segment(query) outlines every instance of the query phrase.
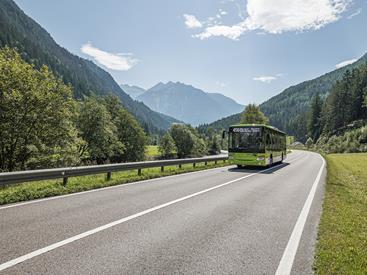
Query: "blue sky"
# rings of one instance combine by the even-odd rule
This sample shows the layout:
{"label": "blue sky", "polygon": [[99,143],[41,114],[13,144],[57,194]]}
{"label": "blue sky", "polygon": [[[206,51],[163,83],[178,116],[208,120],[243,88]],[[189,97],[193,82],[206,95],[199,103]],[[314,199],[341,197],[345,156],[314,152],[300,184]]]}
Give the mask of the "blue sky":
{"label": "blue sky", "polygon": [[241,103],[261,103],[289,86],[318,76],[335,69],[337,64],[358,58],[367,52],[367,0],[277,0],[274,6],[274,0],[187,0],[183,1],[173,0],[91,0],[85,1],[65,0],[61,1],[39,0],[14,0],[22,9],[45,28],[59,44],[75,54],[90,59],[111,73],[118,83],[126,83],[148,88],[159,82],[178,81],[193,85],[208,92],[220,92],[235,99]]}

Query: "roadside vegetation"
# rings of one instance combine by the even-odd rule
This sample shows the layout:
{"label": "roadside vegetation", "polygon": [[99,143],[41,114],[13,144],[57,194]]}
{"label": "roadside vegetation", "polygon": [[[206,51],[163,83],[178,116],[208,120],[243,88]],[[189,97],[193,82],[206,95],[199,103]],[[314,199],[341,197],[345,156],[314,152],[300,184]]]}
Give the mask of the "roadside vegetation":
{"label": "roadside vegetation", "polygon": [[43,66],[39,69],[25,62],[16,50],[5,47],[0,50],[0,113],[1,117],[0,130],[0,171],[10,171],[67,166],[73,166],[83,164],[97,164],[113,162],[138,161],[144,159],[147,140],[144,130],[131,114],[126,111],[117,97],[113,96],[99,97],[90,96],[79,102],[73,98],[73,91],[71,87],[64,84],[62,80],[52,74],[48,67]]}
{"label": "roadside vegetation", "polygon": [[0,172],[8,172],[22,170],[52,168],[85,165],[142,161],[148,159],[199,157],[205,155],[219,153],[221,148],[221,138],[217,135],[205,136],[189,125],[181,124],[173,124],[168,132],[164,135],[155,137],[160,146],[148,146],[149,138],[142,126],[123,106],[119,98],[111,95],[101,97],[95,96],[86,96],[81,100],[76,100],[72,86],[65,85],[61,78],[55,76],[47,66],[41,66],[39,69],[23,60],[17,50],[6,47],[0,50],[0,116],[1,120],[0,129]]}
{"label": "roadside vegetation", "polygon": [[347,70],[341,80],[337,82],[331,89],[330,93],[324,100],[318,93],[313,97],[307,123],[307,134],[308,138],[305,144],[307,148],[309,148],[327,153],[338,153],[367,152],[367,64],[364,64],[351,71]]}
{"label": "roadside vegetation", "polygon": [[323,211],[319,227],[317,247],[314,266],[316,274],[367,274],[367,168],[367,153],[359,154],[334,154],[326,155],[326,159],[328,164],[327,170],[328,174],[325,194],[323,206]]}
{"label": "roadside vegetation", "polygon": [[146,145],[145,156],[146,154],[146,159],[148,160],[152,160],[159,157],[160,155],[160,151],[159,153],[158,146],[156,145],[148,145],[147,147]]}
{"label": "roadside vegetation", "polygon": [[62,180],[52,180],[23,183],[1,187],[0,188],[0,205],[48,197],[73,193],[122,184],[144,180],[191,172],[227,166],[229,162],[218,161],[218,163],[210,162],[206,165],[203,163],[197,163],[194,168],[192,164],[185,164],[180,168],[177,166],[165,166],[163,173],[160,167],[156,168],[152,168],[142,169],[140,176],[136,170],[135,170],[112,173],[112,179],[107,182],[105,174],[69,178],[68,184],[65,187],[62,183]]}

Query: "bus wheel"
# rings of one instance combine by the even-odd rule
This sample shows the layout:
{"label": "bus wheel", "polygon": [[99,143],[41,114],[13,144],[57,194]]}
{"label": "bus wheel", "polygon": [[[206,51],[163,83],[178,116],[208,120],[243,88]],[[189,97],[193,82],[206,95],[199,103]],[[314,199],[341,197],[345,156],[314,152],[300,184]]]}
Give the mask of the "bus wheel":
{"label": "bus wheel", "polygon": [[241,165],[237,165],[237,169],[238,168],[240,169],[244,167]]}
{"label": "bus wheel", "polygon": [[273,166],[273,157],[274,156],[270,155],[270,161],[269,165],[270,167]]}

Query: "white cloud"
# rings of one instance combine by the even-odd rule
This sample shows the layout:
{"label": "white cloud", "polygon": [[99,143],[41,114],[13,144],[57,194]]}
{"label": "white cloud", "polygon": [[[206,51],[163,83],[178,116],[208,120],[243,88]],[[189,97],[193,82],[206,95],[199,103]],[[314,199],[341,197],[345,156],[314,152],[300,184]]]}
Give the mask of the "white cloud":
{"label": "white cloud", "polygon": [[256,77],[253,77],[253,80],[262,82],[267,83],[271,83],[273,81],[277,79],[277,77],[273,76],[260,76]]}
{"label": "white cloud", "polygon": [[246,8],[247,12],[247,16],[239,23],[232,25],[225,25],[207,26],[203,32],[193,36],[202,39],[206,39],[215,36],[221,36],[236,40],[245,32],[257,30],[275,34],[291,31],[297,31],[316,30],[321,28],[326,25],[336,21],[340,19],[343,12],[345,12],[348,6],[353,0],[277,0],[275,5],[273,0],[248,0]]}
{"label": "white cloud", "polygon": [[351,14],[346,18],[351,19],[354,17],[358,15],[362,12],[362,9],[358,9],[358,10]]}
{"label": "white cloud", "polygon": [[348,60],[341,62],[334,66],[338,69],[351,64],[357,61],[357,59],[352,59]]}
{"label": "white cloud", "polygon": [[192,36],[195,37],[199,38],[202,40],[209,38],[213,36],[223,36],[230,39],[237,40],[243,32],[244,30],[242,26],[240,25],[229,26],[221,25],[213,25],[215,26],[210,26],[205,29],[205,31],[199,34]]}
{"label": "white cloud", "polygon": [[183,16],[185,19],[185,25],[188,26],[186,27],[191,29],[196,28],[200,28],[202,27],[202,23],[193,15],[185,14]]}
{"label": "white cloud", "polygon": [[82,44],[81,50],[83,53],[92,57],[100,64],[103,65],[109,69],[113,70],[122,71],[126,71],[130,69],[134,66],[140,61],[134,58],[133,58],[131,53],[125,54],[121,53],[115,54],[104,51],[92,46],[93,45],[89,42],[83,45]]}

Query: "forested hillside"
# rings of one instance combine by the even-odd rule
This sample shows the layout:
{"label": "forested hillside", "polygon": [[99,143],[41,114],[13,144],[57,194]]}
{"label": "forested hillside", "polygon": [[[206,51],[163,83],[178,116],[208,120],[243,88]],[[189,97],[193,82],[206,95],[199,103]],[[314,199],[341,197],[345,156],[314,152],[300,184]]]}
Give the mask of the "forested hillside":
{"label": "forested hillside", "polygon": [[331,89],[330,93],[324,101],[317,93],[313,98],[311,105],[311,109],[308,116],[307,131],[308,138],[306,145],[310,147],[314,142],[317,148],[327,152],[363,152],[367,151],[367,127],[364,126],[367,124],[367,63],[351,71],[346,71],[341,80],[336,82]]}
{"label": "forested hillside", "polygon": [[[271,98],[260,105],[261,109],[270,120],[270,124],[286,132],[290,135],[294,135],[299,140],[305,142],[307,138],[307,123],[308,115],[312,98],[317,94],[323,100],[326,98],[334,84],[338,81],[342,79],[345,73],[359,67],[367,62],[367,54],[352,64],[331,72],[312,80],[306,81],[294,86],[289,87],[281,93]],[[208,127],[218,130],[228,128],[229,125],[240,122],[240,114],[236,114],[219,120],[207,125],[199,126],[203,132]]]}
{"label": "forested hillside", "polygon": [[268,100],[260,105],[261,110],[269,117],[271,124],[278,128],[283,130],[290,135],[294,135],[300,140],[305,141],[307,132],[306,123],[307,117],[312,97],[318,94],[323,100],[329,94],[330,90],[335,83],[343,77],[344,73],[348,70],[352,70],[367,62],[367,54],[366,54],[356,62],[352,64],[333,71],[317,78],[312,80],[306,81],[297,85],[288,88],[278,95]]}
{"label": "forested hillside", "polygon": [[44,64],[48,66],[55,75],[62,78],[63,82],[72,85],[75,98],[82,98],[92,95],[107,95],[110,93],[117,95],[121,100],[123,104],[141,123],[148,132],[155,132],[168,129],[172,122],[177,121],[172,118],[152,111],[142,103],[132,100],[119,86],[113,79],[111,75],[96,65],[92,62],[74,55],[58,45],[46,30],[29,17],[11,0],[0,0],[0,47],[7,46],[15,48],[21,53],[23,59],[39,68]]}

